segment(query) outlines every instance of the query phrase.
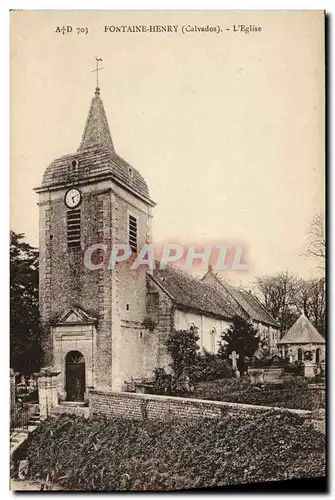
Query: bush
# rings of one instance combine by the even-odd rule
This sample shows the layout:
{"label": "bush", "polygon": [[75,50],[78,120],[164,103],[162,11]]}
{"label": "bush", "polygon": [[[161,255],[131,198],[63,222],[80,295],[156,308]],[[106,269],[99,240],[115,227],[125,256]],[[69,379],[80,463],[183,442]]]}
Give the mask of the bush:
{"label": "bush", "polygon": [[173,331],[168,337],[165,344],[167,351],[171,358],[170,367],[172,371],[171,375],[167,374],[163,368],[156,368],[154,371],[154,377],[153,392],[157,394],[162,394],[183,395],[193,391],[194,384],[199,381],[214,380],[220,378],[233,376],[233,371],[228,361],[217,355],[210,353],[205,350],[200,355],[198,342],[199,338],[196,327],[193,327],[188,330]]}
{"label": "bush", "polygon": [[286,413],[280,414],[271,411],[261,414],[257,413],[223,416],[220,420],[184,421],[171,422],[135,421],[115,417],[111,420],[87,420],[77,417],[66,416],[46,420],[34,432],[27,451],[30,467],[29,472],[31,479],[50,479],[67,491],[166,491],[265,481],[281,481],[286,479],[323,476],[325,472],[325,448],[324,435],[302,420],[298,415]]}
{"label": "bush", "polygon": [[165,342],[166,349],[171,358],[171,363],[170,365],[175,381],[186,376],[192,379],[193,369],[197,360],[199,348],[198,342],[199,338],[196,327],[193,327],[188,330],[183,330],[173,331],[168,337]]}
{"label": "bush", "polygon": [[209,381],[225,378],[233,377],[233,370],[228,361],[221,358],[215,355],[204,350],[203,355],[198,355],[194,368],[193,373],[193,377],[196,382]]}

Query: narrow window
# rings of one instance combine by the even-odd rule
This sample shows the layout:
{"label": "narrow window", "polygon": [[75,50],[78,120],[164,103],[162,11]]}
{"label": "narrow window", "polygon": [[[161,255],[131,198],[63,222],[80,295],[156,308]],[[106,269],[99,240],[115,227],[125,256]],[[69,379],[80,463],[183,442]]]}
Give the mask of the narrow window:
{"label": "narrow window", "polygon": [[320,361],[320,348],[317,348],[315,354],[315,359],[316,363],[319,363]]}
{"label": "narrow window", "polygon": [[143,334],[141,331],[139,334],[139,338],[142,339],[143,338]]}
{"label": "narrow window", "polygon": [[129,239],[129,243],[131,250],[132,248],[133,253],[137,253],[137,219],[133,216],[129,214],[129,223],[128,227]]}
{"label": "narrow window", "polygon": [[127,302],[126,306],[126,310],[129,311],[129,305]]}
{"label": "narrow window", "polygon": [[74,159],[68,167],[68,173],[69,179],[74,179],[76,176],[78,172],[78,167],[79,163],[77,159]]}
{"label": "narrow window", "polygon": [[68,248],[80,248],[81,224],[81,216],[80,209],[72,210],[67,213],[67,240]]}
{"label": "narrow window", "polygon": [[216,331],[215,327],[213,327],[210,332],[211,336],[211,352],[215,354],[215,349],[216,335]]}

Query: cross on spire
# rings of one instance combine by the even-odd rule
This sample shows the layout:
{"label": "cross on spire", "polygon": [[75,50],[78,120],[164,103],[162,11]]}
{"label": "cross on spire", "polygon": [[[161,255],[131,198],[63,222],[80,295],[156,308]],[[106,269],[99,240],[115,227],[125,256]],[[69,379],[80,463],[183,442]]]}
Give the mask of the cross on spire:
{"label": "cross on spire", "polygon": [[91,71],[92,72],[96,72],[96,93],[99,93],[100,90],[99,85],[99,71],[105,68],[99,67],[99,62],[102,62],[102,59],[100,58],[95,57],[96,61],[96,69]]}

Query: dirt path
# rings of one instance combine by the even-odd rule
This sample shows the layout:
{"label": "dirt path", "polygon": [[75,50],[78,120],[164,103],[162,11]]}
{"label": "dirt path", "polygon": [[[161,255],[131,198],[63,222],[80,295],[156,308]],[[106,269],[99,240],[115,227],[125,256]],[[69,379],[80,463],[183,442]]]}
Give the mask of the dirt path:
{"label": "dirt path", "polygon": [[[37,481],[25,480],[21,480],[11,479],[10,490],[13,491],[41,491],[41,483]],[[53,486],[48,489],[52,491],[61,490],[61,488],[54,486]]]}

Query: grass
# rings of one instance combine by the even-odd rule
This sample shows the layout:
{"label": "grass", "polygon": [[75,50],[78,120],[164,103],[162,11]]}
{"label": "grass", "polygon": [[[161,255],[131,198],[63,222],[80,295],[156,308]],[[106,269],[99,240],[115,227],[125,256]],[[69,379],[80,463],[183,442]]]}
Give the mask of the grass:
{"label": "grass", "polygon": [[44,480],[48,478],[67,491],[165,491],[209,487],[263,481],[278,481],[295,478],[324,476],[325,470],[325,437],[297,415],[286,412],[279,415],[272,411],[264,413],[230,417],[224,416],[219,420],[163,422],[139,421],[119,418],[92,421],[66,415],[44,421],[35,432],[28,446],[27,456],[29,460],[31,480]]}

